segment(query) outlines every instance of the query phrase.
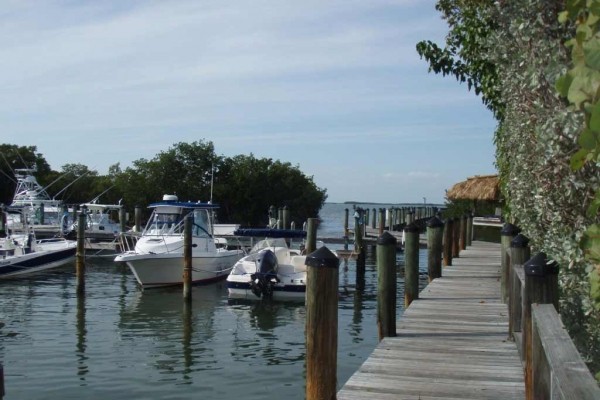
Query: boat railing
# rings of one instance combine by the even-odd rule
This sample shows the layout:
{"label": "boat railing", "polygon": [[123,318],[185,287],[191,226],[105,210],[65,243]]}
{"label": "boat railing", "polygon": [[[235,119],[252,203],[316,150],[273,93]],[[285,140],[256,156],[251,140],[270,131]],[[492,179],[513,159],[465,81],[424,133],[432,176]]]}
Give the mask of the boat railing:
{"label": "boat railing", "polygon": [[119,245],[122,252],[133,251],[137,242],[140,237],[140,233],[136,232],[122,232],[119,236]]}

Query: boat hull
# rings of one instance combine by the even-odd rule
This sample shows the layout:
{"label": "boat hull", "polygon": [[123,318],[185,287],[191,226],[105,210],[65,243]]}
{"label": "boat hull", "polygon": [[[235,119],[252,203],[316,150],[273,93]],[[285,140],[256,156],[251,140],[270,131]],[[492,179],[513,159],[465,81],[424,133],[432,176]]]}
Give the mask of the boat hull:
{"label": "boat hull", "polygon": [[[305,301],[306,291],[306,285],[282,285],[280,286],[274,286],[273,291],[272,300],[279,301]],[[229,298],[234,299],[257,300],[261,300],[261,297],[256,296],[252,291],[250,286],[250,282],[232,282],[228,280],[227,282],[228,294]]]}
{"label": "boat hull", "polygon": [[[115,262],[124,262],[131,270],[139,284],[144,288],[152,288],[177,285],[182,285],[184,259],[181,254],[176,254],[166,253],[164,254],[124,254],[120,255],[115,258]],[[192,257],[192,284],[208,284],[222,280],[227,277],[236,261],[243,257],[243,252],[231,251],[227,251],[214,254],[196,256]]]}
{"label": "boat hull", "polygon": [[0,279],[8,279],[61,266],[73,260],[75,256],[76,250],[75,245],[67,248],[56,250],[37,251],[32,253],[15,256],[10,256],[0,259]]}

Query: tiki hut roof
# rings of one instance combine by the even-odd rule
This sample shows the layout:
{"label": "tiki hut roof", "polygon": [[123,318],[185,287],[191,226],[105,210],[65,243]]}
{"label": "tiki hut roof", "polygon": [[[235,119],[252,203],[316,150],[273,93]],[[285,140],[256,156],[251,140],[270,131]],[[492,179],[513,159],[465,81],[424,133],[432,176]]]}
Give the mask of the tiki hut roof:
{"label": "tiki hut roof", "polygon": [[471,200],[494,201],[500,201],[499,179],[497,175],[476,175],[454,185],[451,189],[447,191],[447,198],[450,200]]}

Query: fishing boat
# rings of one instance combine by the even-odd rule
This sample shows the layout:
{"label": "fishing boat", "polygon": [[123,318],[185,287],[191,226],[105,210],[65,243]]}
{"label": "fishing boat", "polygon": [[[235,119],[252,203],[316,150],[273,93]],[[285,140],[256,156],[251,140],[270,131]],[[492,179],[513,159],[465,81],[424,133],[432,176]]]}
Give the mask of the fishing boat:
{"label": "fishing boat", "polygon": [[233,267],[227,279],[229,297],[235,299],[249,299],[300,300],[304,301],[306,289],[306,268],[305,263],[306,257],[300,249],[293,249],[288,246],[286,240],[282,237],[272,237],[278,235],[285,236],[293,232],[299,233],[303,231],[289,231],[269,230],[272,236],[259,241],[252,249],[249,254],[238,261]]}
{"label": "fishing boat", "polygon": [[[234,263],[244,255],[243,250],[231,250],[216,247],[213,231],[213,212],[219,206],[211,203],[191,202],[179,202],[177,195],[164,195],[162,201],[148,205],[153,211],[146,226],[137,240],[134,249],[126,251],[115,257],[115,262],[123,262],[128,266],[142,288],[151,288],[182,284],[184,235],[184,219],[190,215],[193,221],[192,238],[192,284],[206,284],[225,279],[231,270]],[[125,240],[123,246],[130,242]]]}
{"label": "fishing boat", "polygon": [[[19,232],[11,231],[4,237],[0,239],[0,279],[14,278],[22,275],[58,267],[74,259],[78,242],[62,238],[40,239],[36,239],[35,232],[27,223],[25,223],[26,230]],[[22,214],[22,218],[26,222],[26,215]],[[23,212],[22,207],[19,211]]]}

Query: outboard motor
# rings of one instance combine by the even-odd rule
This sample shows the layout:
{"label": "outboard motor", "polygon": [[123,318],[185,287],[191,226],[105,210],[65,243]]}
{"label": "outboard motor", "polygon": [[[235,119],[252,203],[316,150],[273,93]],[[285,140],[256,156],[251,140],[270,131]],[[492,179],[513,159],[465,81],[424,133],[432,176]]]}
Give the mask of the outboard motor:
{"label": "outboard motor", "polygon": [[273,286],[280,281],[279,280],[276,274],[276,270],[278,263],[276,255],[272,251],[267,249],[260,252],[257,257],[258,268],[256,273],[251,275],[251,280],[250,287],[252,292],[258,297],[270,299],[273,295]]}

